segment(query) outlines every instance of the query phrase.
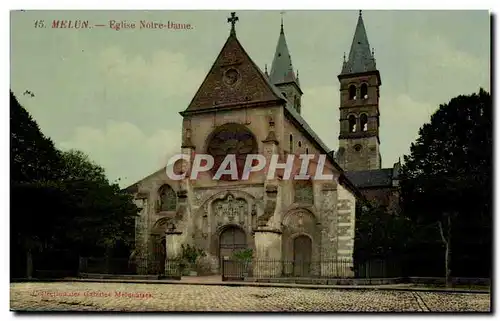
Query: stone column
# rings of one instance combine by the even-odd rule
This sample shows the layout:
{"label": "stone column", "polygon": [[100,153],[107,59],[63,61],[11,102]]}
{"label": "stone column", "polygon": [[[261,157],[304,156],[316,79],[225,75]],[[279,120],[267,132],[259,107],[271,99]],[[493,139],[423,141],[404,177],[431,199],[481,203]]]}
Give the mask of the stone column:
{"label": "stone column", "polygon": [[341,277],[347,277],[354,276],[354,272],[352,271],[353,263],[355,217],[355,197],[343,190],[342,197],[339,197],[337,208],[337,236],[338,234],[337,255],[343,270],[339,271]]}
{"label": "stone column", "polygon": [[182,242],[181,238],[182,236],[182,232],[174,230],[170,230],[166,232],[166,254],[165,271],[165,275],[169,276],[170,275],[179,275],[179,258],[181,254],[181,250]]}
{"label": "stone column", "polygon": [[147,193],[138,193],[134,201],[137,207],[141,209],[135,221],[135,251],[133,259],[136,267],[136,272],[140,275],[144,275],[148,273],[148,254],[149,250],[148,246],[149,238],[149,218],[148,205],[149,205]]}
{"label": "stone column", "polygon": [[337,264],[337,235],[336,230],[337,226],[336,221],[337,185],[335,181],[323,184],[321,188],[321,195],[322,199],[320,211],[322,214],[320,219],[321,221],[320,231],[321,247],[320,263],[321,267],[320,275],[326,277],[336,277],[338,273]]}
{"label": "stone column", "polygon": [[254,230],[255,246],[255,251],[253,269],[253,276],[257,278],[276,277],[280,277],[282,274],[282,238],[281,231],[264,226],[261,226]]}
{"label": "stone column", "polygon": [[266,159],[266,171],[263,172],[266,176],[264,185],[265,187],[265,194],[263,199],[264,207],[260,215],[257,219],[257,227],[254,231],[255,249],[253,268],[253,276],[257,278],[268,277],[280,277],[282,274],[282,238],[279,220],[275,219],[277,208],[280,208],[279,204],[280,200],[278,194],[279,179],[275,176],[267,180],[267,172],[272,157],[279,154],[278,146],[279,144],[275,132],[275,124],[274,117],[271,113],[268,119],[269,123],[268,134],[266,138],[262,141],[263,145],[263,153]]}

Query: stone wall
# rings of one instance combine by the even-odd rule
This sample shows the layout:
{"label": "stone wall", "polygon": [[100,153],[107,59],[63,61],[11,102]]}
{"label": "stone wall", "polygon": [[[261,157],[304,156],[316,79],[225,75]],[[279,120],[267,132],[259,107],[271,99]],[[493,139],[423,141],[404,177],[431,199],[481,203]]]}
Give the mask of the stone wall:
{"label": "stone wall", "polygon": [[138,207],[142,208],[137,217],[135,221],[135,250],[134,255],[135,257],[137,270],[139,274],[147,274],[148,264],[147,265],[148,252],[149,232],[148,226],[149,221],[147,216],[148,210],[148,200],[144,199],[143,201],[137,199],[135,202]]}
{"label": "stone wall", "polygon": [[[344,148],[343,156],[339,165],[346,171],[354,171],[365,170],[380,169],[381,164],[379,144],[378,145],[377,137],[367,137],[363,138],[339,139],[339,148]],[[358,145],[361,146],[361,150],[356,150]]]}
{"label": "stone wall", "polygon": [[359,189],[362,193],[368,200],[376,203],[383,206],[387,206],[388,210],[393,213],[397,213],[399,209],[399,191],[398,187],[389,187],[385,188],[373,188]]}
{"label": "stone wall", "polygon": [[[339,184],[338,187],[337,220],[337,259],[348,261],[353,261],[355,226],[355,212],[356,200],[354,195],[343,186]],[[353,271],[345,271],[344,275],[351,273]]]}

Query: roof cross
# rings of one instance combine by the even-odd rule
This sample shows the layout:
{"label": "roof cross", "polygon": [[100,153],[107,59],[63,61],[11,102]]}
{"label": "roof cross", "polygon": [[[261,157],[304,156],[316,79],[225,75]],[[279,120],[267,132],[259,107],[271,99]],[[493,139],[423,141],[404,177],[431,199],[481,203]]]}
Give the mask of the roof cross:
{"label": "roof cross", "polygon": [[230,33],[231,35],[235,35],[235,24],[238,20],[239,22],[239,18],[237,17],[235,12],[231,12],[231,17],[227,18],[227,22],[230,23],[231,23],[231,29]]}
{"label": "roof cross", "polygon": [[283,22],[283,16],[285,13],[285,11],[281,11],[280,13],[281,17],[281,33],[284,33]]}

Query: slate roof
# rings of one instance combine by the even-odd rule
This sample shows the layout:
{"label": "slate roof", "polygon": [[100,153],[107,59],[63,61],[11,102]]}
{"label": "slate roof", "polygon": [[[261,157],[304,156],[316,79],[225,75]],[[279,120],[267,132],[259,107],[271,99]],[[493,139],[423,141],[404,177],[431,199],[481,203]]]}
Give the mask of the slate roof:
{"label": "slate roof", "polygon": [[353,39],[348,59],[348,61],[344,61],[342,68],[341,75],[360,73],[376,70],[376,63],[371,50],[367,35],[362,16],[361,11],[360,12]]}
{"label": "slate roof", "polygon": [[395,173],[393,168],[386,168],[384,169],[371,170],[357,171],[351,171],[345,172],[346,177],[358,188],[381,187],[391,187],[393,178],[398,178],[394,177],[393,173]]}
{"label": "slate roof", "polygon": [[271,83],[276,85],[277,84],[292,82],[297,80],[293,67],[289,50],[286,42],[283,25],[282,21],[280,33],[274,57],[269,78]]}

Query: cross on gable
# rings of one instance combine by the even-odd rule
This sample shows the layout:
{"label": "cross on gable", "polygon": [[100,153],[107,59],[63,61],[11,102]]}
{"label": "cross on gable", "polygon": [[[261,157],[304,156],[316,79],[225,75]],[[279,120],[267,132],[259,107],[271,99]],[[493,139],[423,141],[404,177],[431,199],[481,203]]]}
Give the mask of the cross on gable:
{"label": "cross on gable", "polygon": [[239,18],[237,17],[235,12],[232,12],[231,15],[232,16],[227,19],[228,24],[229,23],[231,23],[231,35],[234,35],[235,33],[235,24],[238,20],[239,22]]}

